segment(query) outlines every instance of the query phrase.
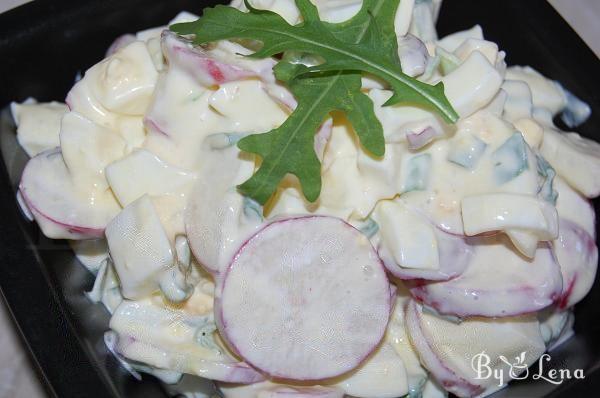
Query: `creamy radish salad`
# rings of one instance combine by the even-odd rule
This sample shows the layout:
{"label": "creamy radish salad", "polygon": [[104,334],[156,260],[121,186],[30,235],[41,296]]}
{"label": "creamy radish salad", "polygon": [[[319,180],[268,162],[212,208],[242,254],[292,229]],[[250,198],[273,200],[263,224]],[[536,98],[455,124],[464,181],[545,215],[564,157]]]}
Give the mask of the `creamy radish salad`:
{"label": "creamy radish salad", "polygon": [[[496,43],[486,40],[480,26],[439,38],[434,26],[442,0],[402,0],[395,14],[394,27],[403,74],[432,86],[440,82],[458,120],[451,122],[432,109],[408,103],[389,104],[394,93],[386,81],[368,73],[362,74],[362,99],[370,102],[383,132],[385,155],[376,157],[364,150],[352,115],[332,111],[314,134],[314,152],[320,163],[321,190],[317,200],[307,201],[298,179],[288,174],[264,204],[236,188],[260,168],[261,157],[238,148],[238,141],[279,127],[302,104],[272,70],[282,57],[248,57],[258,49],[252,40],[221,40],[202,46],[192,44],[190,35],[179,36],[164,26],[117,38],[104,59],[86,71],[66,96],[65,103],[38,103],[33,99],[11,105],[19,142],[31,158],[24,169],[17,197],[23,211],[50,238],[68,240],[81,263],[97,276],[88,298],[104,305],[112,315],[105,340],[108,347],[137,378],[140,371],[158,376],[174,391],[189,397],[364,397],[484,397],[499,389],[496,378],[478,379],[470,359],[484,350],[493,360],[490,367],[509,376],[508,364],[498,359],[519,357],[522,370],[572,335],[572,307],[586,295],[594,282],[598,258],[594,209],[588,199],[600,196],[600,145],[572,132],[561,131],[552,121],[557,114],[572,128],[587,119],[591,109],[556,82],[525,66],[506,66],[504,53]],[[321,20],[337,24],[360,12],[361,0],[314,0]],[[253,0],[253,7],[275,11],[291,25],[302,23],[303,15],[293,0]],[[311,54],[289,50],[283,56],[290,64],[312,66],[323,62]],[[183,11],[169,25],[199,19]],[[231,6],[248,13],[247,3],[234,0]]]}

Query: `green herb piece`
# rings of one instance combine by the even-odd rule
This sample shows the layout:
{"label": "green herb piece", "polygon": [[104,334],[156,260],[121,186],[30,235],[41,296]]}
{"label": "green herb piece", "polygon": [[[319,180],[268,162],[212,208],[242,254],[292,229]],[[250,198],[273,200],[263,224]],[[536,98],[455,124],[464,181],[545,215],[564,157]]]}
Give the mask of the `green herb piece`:
{"label": "green herb piece", "polygon": [[516,132],[492,153],[492,160],[494,163],[494,176],[498,184],[503,184],[517,177],[529,168],[528,157],[528,146],[520,132]]}
{"label": "green herb piece", "polygon": [[426,153],[411,157],[406,162],[403,168],[402,188],[402,192],[423,191],[427,189],[429,182],[431,171],[431,162],[432,164],[431,154]]}
{"label": "green herb piece", "polygon": [[298,101],[298,106],[281,126],[266,133],[247,136],[238,142],[239,149],[259,155],[263,160],[259,169],[251,178],[238,187],[240,192],[263,204],[268,200],[286,174],[291,173],[298,177],[305,197],[312,202],[319,197],[321,186],[321,165],[314,151],[314,134],[331,112],[337,110],[345,113],[358,135],[363,146],[377,156],[382,156],[385,148],[382,127],[374,112],[373,105],[369,97],[360,91],[361,87],[360,73],[352,72],[329,72],[311,74],[293,78],[297,69],[307,67],[281,62],[275,68],[277,78],[285,82]]}
{"label": "green herb piece", "polygon": [[360,12],[348,21],[335,24],[320,21],[316,7],[307,0],[295,0],[305,22],[295,26],[290,25],[279,15],[270,11],[255,9],[247,2],[248,14],[227,6],[205,9],[203,17],[194,22],[172,25],[171,30],[184,35],[195,34],[194,42],[198,44],[227,39],[246,39],[262,41],[263,47],[249,57],[262,58],[289,51],[311,54],[325,63],[308,67],[282,61],[275,67],[276,77],[286,83],[298,102],[298,106],[281,126],[266,133],[247,136],[238,142],[239,149],[259,155],[263,163],[251,178],[238,187],[241,193],[252,198],[264,205],[276,190],[280,181],[289,173],[298,177],[305,197],[312,202],[318,198],[321,188],[320,163],[314,151],[314,134],[332,110],[344,112],[355,129],[364,148],[376,156],[383,156],[385,148],[382,126],[374,114],[373,103],[361,90],[361,72],[371,73],[387,81],[395,92],[385,105],[403,102],[417,104],[438,110],[447,121],[454,122],[458,116],[444,95],[442,83],[430,86],[402,73],[397,53],[397,43],[393,22],[399,0],[364,0]]}
{"label": "green herb piece", "polygon": [[184,35],[195,34],[194,42],[198,44],[227,39],[250,39],[262,42],[262,48],[250,56],[257,58],[264,58],[291,50],[310,53],[323,58],[326,62],[297,73],[348,70],[354,70],[370,73],[388,82],[394,91],[394,95],[388,100],[387,105],[406,102],[420,105],[437,110],[447,122],[456,122],[458,116],[445,96],[442,82],[432,86],[421,82],[402,73],[398,55],[397,40],[394,29],[394,19],[399,0],[364,0],[362,7],[357,15],[349,20],[338,24],[326,23],[319,19],[317,8],[308,0],[295,0],[304,21],[296,26],[289,25],[279,14],[269,11],[256,9],[246,2],[247,7],[250,11],[246,13],[232,7],[219,5],[213,8],[206,8],[202,17],[197,21],[172,25],[171,30]]}

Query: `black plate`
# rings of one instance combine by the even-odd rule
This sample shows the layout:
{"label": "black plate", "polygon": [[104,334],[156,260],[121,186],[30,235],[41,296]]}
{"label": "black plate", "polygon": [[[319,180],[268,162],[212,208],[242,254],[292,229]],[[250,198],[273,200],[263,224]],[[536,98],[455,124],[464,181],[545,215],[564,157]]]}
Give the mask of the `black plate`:
{"label": "black plate", "polygon": [[[4,162],[0,162],[0,287],[15,319],[52,393],[61,397],[138,397],[151,398],[168,396],[152,376],[138,382],[122,371],[104,348],[101,335],[107,327],[108,315],[100,305],[92,305],[82,294],[92,286],[93,277],[78,264],[65,242],[45,239],[34,224],[24,221],[15,202],[14,190],[27,157],[14,140],[14,127],[5,110],[0,121],[0,145]],[[49,2],[37,1],[0,15],[0,110],[13,100],[22,101],[31,95],[41,101],[62,100],[73,83],[75,76],[101,59],[107,47],[116,36],[163,24],[183,9],[198,12],[212,1],[186,0],[153,1],[135,0],[70,0]],[[559,80],[568,88],[591,105],[594,115],[579,131],[589,137],[600,140],[600,61],[545,0],[507,0],[501,1],[447,0],[442,9],[439,27],[441,36],[480,23],[487,37],[507,51],[509,64],[529,64],[548,76]],[[600,395],[600,284],[597,277],[596,288],[576,309],[576,336],[553,353],[553,365],[557,368],[584,368],[586,380],[566,382],[559,387],[537,379],[516,383],[499,393],[497,397],[567,397]]]}

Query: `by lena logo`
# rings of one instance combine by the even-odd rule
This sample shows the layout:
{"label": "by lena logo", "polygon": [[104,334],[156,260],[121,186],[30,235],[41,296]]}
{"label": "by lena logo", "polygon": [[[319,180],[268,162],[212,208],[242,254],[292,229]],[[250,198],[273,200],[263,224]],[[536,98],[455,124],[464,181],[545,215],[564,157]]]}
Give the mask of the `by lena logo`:
{"label": "by lena logo", "polygon": [[[507,366],[500,366],[497,360],[494,368],[490,365],[492,361],[489,355],[484,350],[481,353],[474,355],[471,361],[471,365],[476,374],[475,380],[486,380],[493,379],[497,381],[500,388],[512,379],[516,380],[527,379],[530,375],[530,370],[534,372],[534,368],[529,368],[526,361],[526,351],[510,360],[501,355],[497,358]],[[584,379],[585,377],[582,369],[577,369],[573,371],[569,369],[557,369],[553,367],[549,369],[545,368],[551,360],[550,354],[543,354],[538,361],[537,372],[532,373],[531,377],[535,380],[542,380],[557,385],[562,384],[565,380],[576,379]]]}

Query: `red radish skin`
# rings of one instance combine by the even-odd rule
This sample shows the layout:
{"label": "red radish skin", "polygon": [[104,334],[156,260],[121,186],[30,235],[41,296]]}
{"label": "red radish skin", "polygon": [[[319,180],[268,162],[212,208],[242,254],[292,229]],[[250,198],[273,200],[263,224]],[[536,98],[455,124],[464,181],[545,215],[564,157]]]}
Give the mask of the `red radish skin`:
{"label": "red radish skin", "polygon": [[246,398],[250,397],[261,398],[311,398],[315,397],[322,398],[341,398],[345,397],[344,391],[335,387],[315,386],[303,386],[279,384],[268,381],[247,385],[231,385],[224,383],[217,383],[221,393],[226,398]]}
{"label": "red radish skin", "polygon": [[[248,365],[242,362],[219,362],[207,360],[198,361],[197,369],[192,369],[200,376],[214,380],[229,383],[250,384],[260,382],[266,379],[264,376]],[[161,349],[138,340],[132,336],[125,335],[118,338],[114,348],[116,352],[126,358],[128,352],[144,351],[144,347],[153,350],[157,350]]]}
{"label": "red radish skin", "polygon": [[580,226],[573,222],[565,219],[559,219],[559,238],[553,242],[553,246],[554,252],[560,265],[564,285],[562,293],[558,299],[557,304],[560,309],[565,309],[574,305],[586,296],[594,283],[597,270],[598,260],[598,249],[592,236]]}
{"label": "red radish skin", "polygon": [[330,118],[323,123],[317,132],[314,139],[314,149],[320,161],[322,161],[327,143],[331,137],[333,125],[333,120]]}
{"label": "red radish skin", "polygon": [[[392,305],[389,284],[382,264],[367,238],[352,226],[337,218],[321,216],[305,216],[275,221],[267,225],[242,245],[219,281],[215,301],[215,319],[221,335],[234,351],[252,366],[273,377],[295,380],[317,380],[338,376],[358,366],[377,346],[384,334]],[[246,284],[247,272],[252,275],[253,284]]]}
{"label": "red radish skin", "polygon": [[416,280],[443,281],[450,280],[459,276],[463,273],[468,266],[473,254],[473,250],[467,243],[469,238],[448,233],[436,228],[435,233],[437,239],[438,245],[440,264],[440,268],[436,270],[403,268],[397,265],[393,258],[385,248],[380,245],[378,248],[378,253],[382,260],[387,270],[396,277],[403,280]]}
{"label": "red radish skin", "polygon": [[45,235],[55,239],[72,239],[76,240],[102,238],[107,223],[120,211],[120,207],[115,203],[108,203],[104,206],[98,205],[94,207],[83,200],[72,183],[69,172],[62,158],[61,151],[57,148],[41,153],[30,159],[25,168],[22,175],[19,190],[27,206],[31,211]]}
{"label": "red radish skin", "polygon": [[268,95],[274,100],[288,111],[293,111],[297,106],[297,101],[290,91],[285,88],[281,86],[270,85],[263,87],[263,88]]}
{"label": "red radish skin", "polygon": [[148,116],[146,116],[143,121],[145,128],[148,130],[164,136],[169,138],[169,134],[166,131],[156,120],[152,119]]}
{"label": "red radish skin", "polygon": [[236,192],[233,187],[245,180],[252,170],[254,163],[244,163],[238,158],[239,150],[235,147],[230,147],[222,150],[207,152],[205,156],[210,156],[198,179],[197,185],[189,197],[184,216],[185,228],[191,250],[195,257],[206,270],[214,275],[224,272],[240,245],[248,239],[261,228],[263,221],[262,217],[245,217],[244,212],[244,198]]}
{"label": "red radish skin", "polygon": [[[286,89],[282,87],[269,85],[263,89],[271,98],[287,110],[292,112],[297,106],[297,102],[293,95]],[[314,138],[314,149],[320,161],[322,162],[326,145],[330,138],[332,133],[333,123],[333,118],[328,118],[320,127]]]}
{"label": "red radish skin", "polygon": [[107,50],[106,54],[106,58],[107,57],[112,55],[121,49],[134,42],[136,39],[135,35],[129,34],[125,34],[116,38]]}
{"label": "red radish skin", "polygon": [[57,220],[39,211],[28,198],[26,194],[22,192],[22,196],[27,206],[39,223],[40,223],[40,218],[44,219],[53,224],[58,228],[61,228],[65,230],[65,234],[73,236],[70,238],[78,240],[81,239],[104,238],[104,229],[86,227],[67,224]]}
{"label": "red radish skin", "polygon": [[431,142],[437,137],[442,135],[439,131],[432,127],[429,126],[419,132],[411,132],[406,134],[409,149],[413,150],[417,150],[425,146]]}
{"label": "red radish skin", "polygon": [[[467,270],[459,277],[448,281],[438,282],[416,281],[409,283],[412,296],[421,302],[432,307],[442,314],[464,317],[476,316],[491,317],[502,317],[522,315],[538,311],[549,306],[557,300],[562,290],[562,277],[554,256],[546,244],[540,244],[533,260],[529,261],[516,254],[490,252],[488,246],[511,245],[503,235],[495,238],[478,238],[474,258]],[[491,263],[492,259],[500,257],[506,259],[500,263]],[[494,243],[488,241],[491,239],[499,239]],[[484,275],[489,275],[487,280]]]}
{"label": "red radish skin", "polygon": [[413,345],[418,353],[423,364],[431,373],[436,380],[447,390],[461,397],[470,397],[478,395],[485,391],[482,387],[471,383],[464,378],[458,375],[444,364],[436,354],[430,345],[422,329],[420,319],[420,309],[415,301],[411,300],[407,307],[406,318],[406,323],[410,339]]}
{"label": "red radish skin", "polygon": [[333,388],[321,387],[276,387],[262,391],[257,394],[257,398],[311,398],[315,397],[324,398],[343,398],[345,393],[341,390]]}
{"label": "red radish skin", "polygon": [[169,62],[176,63],[188,72],[203,85],[208,87],[221,84],[232,81],[236,81],[252,77],[260,77],[254,72],[215,59],[208,53],[198,47],[192,48],[186,43],[168,31],[164,31],[162,35],[162,44],[163,50]]}

